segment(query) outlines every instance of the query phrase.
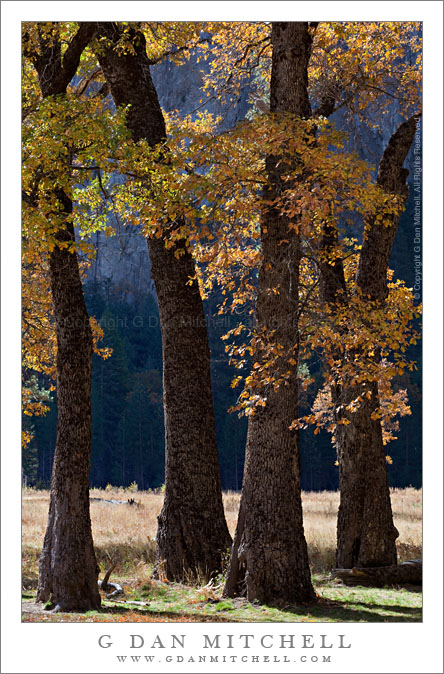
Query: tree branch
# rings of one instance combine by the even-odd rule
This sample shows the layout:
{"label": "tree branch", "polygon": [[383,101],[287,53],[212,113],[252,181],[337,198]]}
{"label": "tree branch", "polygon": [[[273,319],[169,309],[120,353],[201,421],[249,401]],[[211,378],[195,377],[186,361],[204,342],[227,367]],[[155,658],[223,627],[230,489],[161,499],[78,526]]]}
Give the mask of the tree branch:
{"label": "tree branch", "polygon": [[83,22],[79,24],[79,28],[77,32],[73,37],[63,57],[61,73],[60,74],[60,86],[63,86],[64,91],[76,73],[80,60],[81,55],[93,37],[96,30],[96,24],[93,22]]}
{"label": "tree branch", "polygon": [[408,174],[403,168],[403,164],[412,143],[416,128],[417,123],[421,114],[417,113],[401,124],[392,136],[389,141],[381,159],[378,172],[377,183],[383,188],[385,192],[391,193],[404,194],[405,188],[405,181]]}

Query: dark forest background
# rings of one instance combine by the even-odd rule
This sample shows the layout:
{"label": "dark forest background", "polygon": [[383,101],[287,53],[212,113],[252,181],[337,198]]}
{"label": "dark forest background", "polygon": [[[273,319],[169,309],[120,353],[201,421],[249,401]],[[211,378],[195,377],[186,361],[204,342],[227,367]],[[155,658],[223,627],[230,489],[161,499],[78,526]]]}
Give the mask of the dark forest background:
{"label": "dark forest background", "polygon": [[[161,338],[155,293],[134,289],[130,296],[123,295],[111,280],[88,278],[84,287],[89,313],[98,319],[104,331],[103,345],[113,348],[112,356],[106,360],[94,355],[92,385],[92,433],[91,486],[104,487],[108,484],[127,486],[134,482],[142,489],[156,489],[164,483],[164,431],[163,422]],[[232,325],[233,317],[217,315],[218,298],[216,294],[206,306],[212,361],[212,379],[222,484],[223,489],[241,490],[247,420],[226,412],[236,400],[239,390],[229,387],[235,372],[228,364],[221,335]],[[387,453],[394,462],[387,467],[392,487],[421,486],[422,466],[421,344],[411,348],[409,356],[418,363],[418,371],[408,372],[395,382],[395,386],[407,388],[412,415],[401,419],[397,439],[387,445]],[[336,455],[328,433],[322,432],[317,436],[309,429],[300,432],[302,488],[307,491],[334,490],[338,488],[338,470],[335,465]],[[56,404],[54,394],[47,416],[33,419],[35,438],[24,453],[23,470],[27,484],[43,487],[49,487],[56,436]],[[400,223],[391,263],[397,276],[404,279],[409,287],[414,285],[414,269],[412,256],[413,226],[413,203],[411,198]],[[307,412],[320,379],[318,363],[314,359],[308,366],[315,382],[303,396],[300,403],[300,415]]]}

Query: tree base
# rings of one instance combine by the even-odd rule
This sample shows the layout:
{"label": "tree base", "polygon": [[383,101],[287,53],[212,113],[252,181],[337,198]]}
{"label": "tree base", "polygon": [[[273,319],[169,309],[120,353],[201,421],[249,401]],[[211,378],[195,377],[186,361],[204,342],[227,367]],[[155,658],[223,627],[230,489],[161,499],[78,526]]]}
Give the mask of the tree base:
{"label": "tree base", "polygon": [[156,561],[152,576],[156,580],[174,580],[178,582],[187,582],[192,577],[196,578],[203,582],[207,582],[222,572],[224,558],[231,546],[231,538],[228,532],[221,505],[218,518],[202,517],[201,512],[191,511],[183,512],[178,504],[169,504],[165,498],[164,506],[158,518]]}
{"label": "tree base", "polygon": [[[93,601],[83,602],[80,604],[77,602],[62,601],[57,603],[50,602],[46,602],[44,608],[45,611],[52,613],[85,613],[92,610],[100,610],[101,606],[101,602]],[[44,603],[42,600],[37,597],[35,604]]]}

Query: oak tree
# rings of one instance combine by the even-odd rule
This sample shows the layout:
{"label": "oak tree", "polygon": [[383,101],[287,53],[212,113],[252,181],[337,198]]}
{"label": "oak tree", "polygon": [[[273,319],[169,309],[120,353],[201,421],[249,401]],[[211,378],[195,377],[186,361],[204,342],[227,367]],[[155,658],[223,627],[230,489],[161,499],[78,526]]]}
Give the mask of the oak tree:
{"label": "oak tree", "polygon": [[[297,370],[293,369],[284,386],[270,392],[266,402],[249,420],[243,486],[238,520],[224,595],[244,594],[248,599],[264,602],[282,599],[289,601],[306,601],[314,598],[310,575],[306,542],[303,529],[297,433],[289,428],[298,404],[298,383]],[[275,338],[287,355],[297,341],[298,296],[299,292],[300,238],[297,230],[274,202],[284,188],[282,161],[271,155],[266,160],[267,184],[263,193],[265,206],[261,222],[262,264],[259,271],[256,315],[259,326],[268,329],[273,325]],[[290,113],[302,119],[310,116],[311,108],[308,96],[308,65],[311,53],[312,38],[308,22],[273,23],[271,38],[273,48],[270,93],[270,111],[277,114]],[[289,369],[285,357],[275,363],[277,370]],[[269,290],[278,287],[276,294]]]}
{"label": "oak tree", "polygon": [[[49,516],[40,563],[37,601],[49,602],[57,610],[86,610],[100,608],[100,598],[97,583],[98,569],[93,546],[89,508],[90,404],[90,388],[92,345],[91,328],[84,301],[75,244],[74,228],[72,219],[73,207],[71,192],[67,184],[71,179],[69,150],[60,145],[60,160],[51,172],[39,167],[38,149],[24,143],[25,169],[28,159],[30,165],[24,181],[23,191],[27,222],[38,231],[34,218],[39,219],[51,241],[48,266],[57,337],[57,391],[58,413],[57,437],[51,485]],[[83,24],[71,35],[67,47],[63,48],[59,25],[52,23],[24,25],[23,49],[25,58],[31,62],[37,74],[41,97],[38,105],[45,111],[52,101],[62,101],[77,70],[82,53],[92,37],[92,28]],[[32,114],[26,121],[32,135]],[[48,111],[47,120],[51,123],[52,112]],[[40,146],[41,155],[46,150]]]}
{"label": "oak tree", "polygon": [[[212,394],[208,338],[203,306],[196,277],[193,251],[185,237],[177,238],[177,231],[186,224],[180,214],[155,235],[146,235],[151,265],[151,272],[157,291],[162,335],[165,442],[166,461],[164,502],[158,521],[155,577],[182,580],[186,574],[202,574],[208,577],[221,571],[223,557],[231,543],[223,511]],[[156,156],[147,166],[148,173],[155,174],[156,165],[169,162],[163,147],[166,139],[165,122],[151,76],[145,34],[136,26],[99,22],[96,43],[97,57],[110,88],[116,106],[129,106],[127,121],[140,170],[144,158],[136,146],[153,148]],[[148,25],[147,29],[155,48],[158,38],[154,26]]]}

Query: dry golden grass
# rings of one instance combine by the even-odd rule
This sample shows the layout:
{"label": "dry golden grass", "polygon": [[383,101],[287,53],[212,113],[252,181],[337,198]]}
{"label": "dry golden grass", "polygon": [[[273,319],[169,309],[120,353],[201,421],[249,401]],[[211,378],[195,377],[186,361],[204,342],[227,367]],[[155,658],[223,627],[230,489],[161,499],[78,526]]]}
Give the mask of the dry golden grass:
{"label": "dry golden grass", "polygon": [[[335,557],[337,512],[339,504],[339,492],[302,493],[305,532],[309,553],[310,561],[313,571],[322,571],[333,567]],[[422,490],[408,489],[391,489],[391,497],[394,522],[400,534],[397,543],[399,561],[422,557]]]}
{"label": "dry golden grass", "polygon": [[[117,505],[96,501],[91,501],[91,515],[94,541],[99,561],[104,567],[111,556],[119,554],[121,570],[146,576],[154,559],[155,539],[158,515],[162,506],[163,494],[148,492],[133,493],[119,487],[108,490],[91,490],[91,498],[126,500],[133,497],[141,506]],[[310,561],[313,572],[321,572],[333,568],[336,540],[336,520],[339,497],[338,491],[302,494],[305,532],[308,545]],[[392,490],[392,505],[395,524],[400,534],[397,544],[400,561],[422,556],[422,491],[411,488]],[[34,583],[36,575],[36,564],[42,545],[47,521],[49,492],[25,489],[23,493],[22,514],[23,556],[23,575]],[[225,492],[223,498],[226,517],[230,533],[234,534],[239,506],[240,494],[233,492]]]}

